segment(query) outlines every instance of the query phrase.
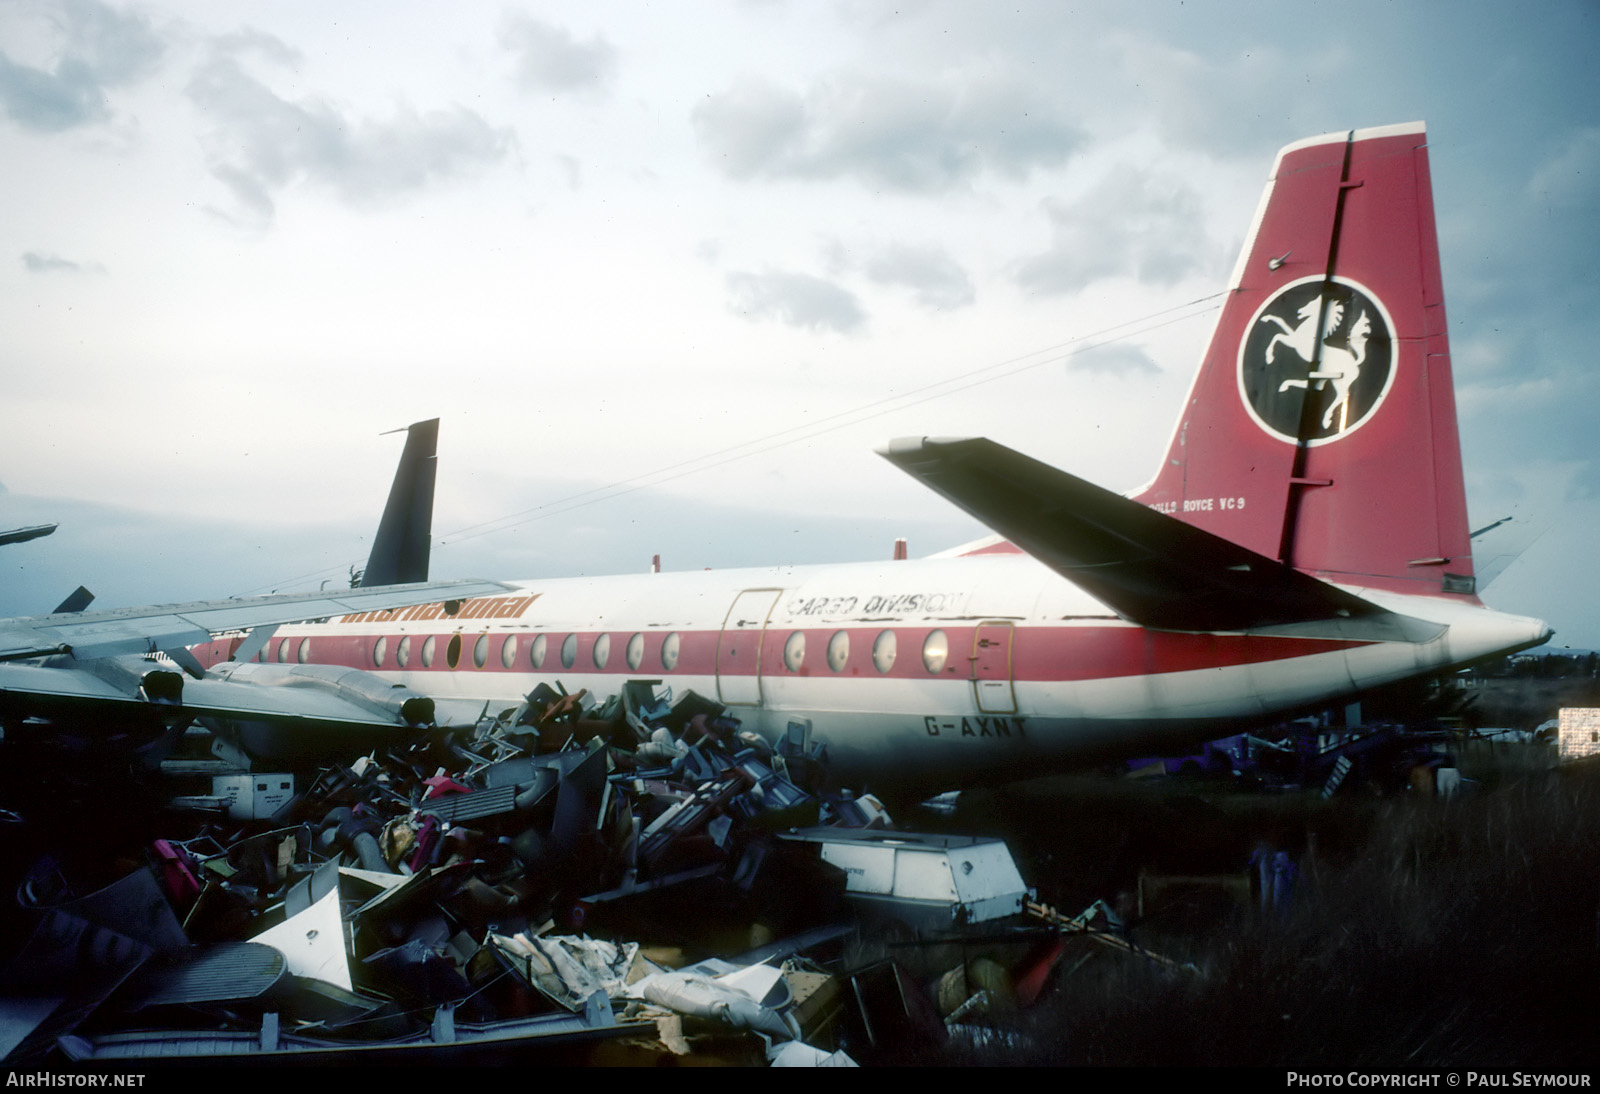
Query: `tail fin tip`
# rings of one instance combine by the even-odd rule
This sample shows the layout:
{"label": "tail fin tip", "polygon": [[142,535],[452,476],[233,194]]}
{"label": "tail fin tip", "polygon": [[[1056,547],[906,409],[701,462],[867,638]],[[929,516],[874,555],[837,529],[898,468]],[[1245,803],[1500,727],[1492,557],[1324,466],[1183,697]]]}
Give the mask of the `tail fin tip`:
{"label": "tail fin tip", "polygon": [[1413,122],[1313,136],[1286,146],[1279,153],[1234,273],[1232,287],[1156,478],[1136,496],[1142,502],[1291,566],[1342,583],[1419,593],[1473,595],[1473,577],[1424,123]]}
{"label": "tail fin tip", "polygon": [[412,424],[407,430],[407,438],[367,563],[359,582],[360,586],[370,586],[420,582],[429,580],[431,528],[437,461],[438,417]]}

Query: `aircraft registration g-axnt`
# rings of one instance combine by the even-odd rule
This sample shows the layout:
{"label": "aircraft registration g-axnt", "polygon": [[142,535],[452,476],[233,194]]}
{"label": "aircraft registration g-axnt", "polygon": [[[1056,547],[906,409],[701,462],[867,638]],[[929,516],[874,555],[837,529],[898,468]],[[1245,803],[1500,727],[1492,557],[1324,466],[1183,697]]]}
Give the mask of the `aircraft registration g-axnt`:
{"label": "aircraft registration g-axnt", "polygon": [[[898,439],[881,454],[994,530],[991,539],[921,560],[511,582],[515,593],[339,617],[280,629],[254,659],[343,665],[372,671],[428,695],[511,705],[541,681],[608,695],[629,679],[650,679],[718,698],[749,727],[772,737],[806,719],[839,773],[876,787],[960,785],[1161,753],[1288,713],[1328,706],[1362,691],[1539,644],[1552,633],[1542,621],[1489,611],[1475,592],[1424,126],[1416,123],[1312,137],[1279,153],[1208,347],[1154,480],[1125,498],[984,439]],[[234,644],[212,643],[203,660],[225,659]]]}

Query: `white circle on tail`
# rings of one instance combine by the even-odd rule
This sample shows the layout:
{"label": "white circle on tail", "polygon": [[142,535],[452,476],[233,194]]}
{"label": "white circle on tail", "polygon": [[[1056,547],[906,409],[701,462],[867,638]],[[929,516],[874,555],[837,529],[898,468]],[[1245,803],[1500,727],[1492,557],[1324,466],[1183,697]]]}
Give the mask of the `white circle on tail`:
{"label": "white circle on tail", "polygon": [[1372,418],[1392,387],[1395,371],[1394,328],[1387,309],[1371,291],[1349,279],[1315,276],[1291,282],[1269,297],[1252,318],[1240,341],[1237,376],[1241,398],[1251,417],[1270,435],[1292,444],[1304,439],[1311,447],[1343,438]]}

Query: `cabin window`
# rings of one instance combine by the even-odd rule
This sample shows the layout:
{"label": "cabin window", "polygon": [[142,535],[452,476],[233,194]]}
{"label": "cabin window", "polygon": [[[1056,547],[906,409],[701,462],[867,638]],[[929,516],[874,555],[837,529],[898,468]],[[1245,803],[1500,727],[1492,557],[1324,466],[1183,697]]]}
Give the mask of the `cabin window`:
{"label": "cabin window", "polygon": [[843,671],[849,656],[849,637],[848,632],[841,630],[834,633],[830,639],[827,648],[827,660],[830,670],[836,673]]}
{"label": "cabin window", "polygon": [[488,656],[489,636],[481,633],[476,639],[473,652],[473,661],[476,668],[482,668],[486,665]]}
{"label": "cabin window", "polygon": [[279,644],[277,655],[277,662],[282,663],[289,661],[290,655],[291,639],[285,638]]}
{"label": "cabin window", "polygon": [[410,657],[411,641],[411,637],[408,635],[401,638],[397,651],[397,666],[403,669],[408,668]]}
{"label": "cabin window", "polygon": [[611,642],[610,635],[602,632],[596,639],[592,651],[593,662],[596,669],[604,669],[609,660]]}
{"label": "cabin window", "polygon": [[575,663],[577,650],[578,636],[574,633],[568,635],[563,642],[560,653],[561,664],[564,669],[571,669]]}
{"label": "cabin window", "polygon": [[680,652],[680,637],[675,631],[667,635],[663,643],[660,657],[662,668],[666,671],[673,671],[678,663]]}
{"label": "cabin window", "polygon": [[880,674],[887,674],[893,667],[897,652],[897,642],[896,633],[892,630],[884,630],[878,635],[873,644],[872,653],[873,662],[876,669]]}
{"label": "cabin window", "polygon": [[628,667],[631,671],[638,671],[642,663],[644,652],[644,641],[642,633],[635,633],[630,638],[627,644],[625,654]]}
{"label": "cabin window", "polygon": [[791,672],[799,672],[803,666],[805,654],[805,634],[801,631],[795,631],[788,638],[784,646],[783,657],[786,668]]}
{"label": "cabin window", "polygon": [[540,669],[545,661],[547,650],[547,640],[545,635],[541,633],[535,636],[530,646],[530,664],[536,670]]}
{"label": "cabin window", "polygon": [[943,630],[934,630],[928,634],[923,644],[922,655],[925,668],[930,674],[937,674],[943,671],[948,658],[949,649],[947,636]]}
{"label": "cabin window", "polygon": [[504,668],[509,669],[513,668],[518,645],[518,641],[516,635],[507,635],[502,642],[500,660]]}
{"label": "cabin window", "polygon": [[310,656],[310,642],[309,637],[302,639],[297,650],[297,661],[302,664],[308,663]]}
{"label": "cabin window", "polygon": [[436,636],[429,635],[424,641],[421,653],[421,660],[423,668],[431,668],[433,662],[436,645]]}
{"label": "cabin window", "polygon": [[462,637],[459,632],[452,635],[448,644],[446,656],[448,668],[452,670],[456,669],[460,660],[462,649]]}
{"label": "cabin window", "polygon": [[387,640],[386,636],[380,636],[374,644],[372,657],[374,666],[380,668],[384,665],[387,647]]}

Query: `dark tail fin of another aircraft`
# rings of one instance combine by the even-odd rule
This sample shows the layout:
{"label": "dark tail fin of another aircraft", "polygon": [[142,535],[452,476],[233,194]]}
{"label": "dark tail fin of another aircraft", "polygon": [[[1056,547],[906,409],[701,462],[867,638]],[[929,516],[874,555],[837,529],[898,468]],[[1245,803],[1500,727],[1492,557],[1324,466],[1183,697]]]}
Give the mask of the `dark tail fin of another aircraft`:
{"label": "dark tail fin of another aircraft", "polygon": [[53,610],[53,614],[62,614],[83,612],[93,601],[96,596],[84,586],[80,585]]}
{"label": "dark tail fin of another aircraft", "polygon": [[1475,594],[1474,581],[1424,126],[1416,123],[1323,136],[1282,149],[1233,276],[1231,291],[1156,477],[1135,500],[1298,570],[1343,583],[1420,594]]}
{"label": "dark tail fin of another aircraft", "polygon": [[433,419],[410,425],[408,436],[369,557],[358,584],[369,586],[428,581],[431,540],[431,525],[436,473],[436,451],[439,419]]}

